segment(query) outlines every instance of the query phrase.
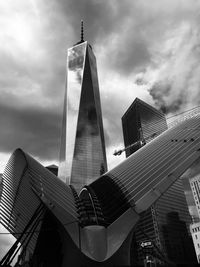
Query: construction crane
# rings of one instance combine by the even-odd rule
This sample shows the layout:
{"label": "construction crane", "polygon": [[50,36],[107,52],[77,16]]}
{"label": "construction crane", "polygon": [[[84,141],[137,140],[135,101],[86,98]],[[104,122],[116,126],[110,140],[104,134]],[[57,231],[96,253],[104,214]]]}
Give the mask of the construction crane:
{"label": "construction crane", "polygon": [[132,144],[124,148],[119,150],[115,150],[113,154],[113,155],[118,156],[122,154],[122,153],[130,148],[134,148],[135,147],[140,146],[140,147],[146,144],[145,140],[143,139],[144,140],[140,140],[136,142],[135,142]]}
{"label": "construction crane", "polygon": [[[140,138],[139,140],[124,148],[119,150],[115,150],[113,154],[114,156],[118,156],[122,154],[124,152],[131,148],[137,147],[137,146],[141,147],[145,145],[149,139],[151,140],[155,138],[158,134],[159,133],[153,133],[153,134],[149,136],[144,139],[145,138]],[[140,135],[141,137],[141,134]]]}

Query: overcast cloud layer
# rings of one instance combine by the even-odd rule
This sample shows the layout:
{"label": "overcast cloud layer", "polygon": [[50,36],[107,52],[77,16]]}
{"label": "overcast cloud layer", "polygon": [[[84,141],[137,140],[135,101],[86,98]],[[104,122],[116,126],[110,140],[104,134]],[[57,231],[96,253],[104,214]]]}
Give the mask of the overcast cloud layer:
{"label": "overcast cloud layer", "polygon": [[114,161],[111,157],[111,150],[123,145],[120,118],[136,96],[168,113],[178,112],[200,104],[199,91],[200,76],[199,67],[200,48],[199,43],[199,1],[167,0],[141,1],[119,1],[113,0],[107,1],[89,0],[47,1],[14,1],[9,0],[0,2],[0,25],[2,30],[0,34],[0,55],[1,59],[0,72],[0,82],[1,90],[0,109],[1,113],[0,120],[2,127],[0,134],[0,152],[9,154],[17,147],[21,147],[33,155],[44,161],[58,161],[59,143],[65,79],[66,50],[80,39],[80,20],[83,19],[85,24],[85,39],[91,43],[97,58],[106,141],[109,160]]}
{"label": "overcast cloud layer", "polygon": [[115,149],[123,147],[123,140],[121,126],[121,117],[136,96],[162,110],[169,115],[200,105],[200,26],[200,2],[196,0],[187,1],[183,0],[122,0],[47,0],[0,0],[0,87],[1,91],[0,104],[0,172],[2,172],[6,162],[14,149],[20,147],[44,163],[58,162],[59,146],[65,80],[66,50],[80,39],[80,20],[84,19],[85,29],[85,40],[89,41],[92,46],[97,59],[101,99],[109,167],[113,166],[124,157],[116,158],[112,154]]}

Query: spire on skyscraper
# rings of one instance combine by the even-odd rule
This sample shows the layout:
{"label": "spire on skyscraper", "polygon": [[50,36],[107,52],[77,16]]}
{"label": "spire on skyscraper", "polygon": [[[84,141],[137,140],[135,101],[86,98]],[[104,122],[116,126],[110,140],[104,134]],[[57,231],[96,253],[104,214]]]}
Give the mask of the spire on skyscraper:
{"label": "spire on skyscraper", "polygon": [[84,40],[83,21],[81,21],[81,38],[78,43],[71,48],[68,49],[67,68],[67,80],[64,104],[62,133],[60,151],[60,160],[58,174],[59,177],[68,184],[72,185],[77,190],[78,194],[84,186],[90,183],[100,176],[103,172],[107,171],[107,167],[105,145],[100,99],[98,81],[96,62],[95,56],[90,45]]}
{"label": "spire on skyscraper", "polygon": [[78,41],[75,45],[81,44],[81,43],[85,42],[84,37],[84,27],[83,20],[81,20],[81,36],[79,37],[81,37],[80,41]]}
{"label": "spire on skyscraper", "polygon": [[84,29],[83,20],[81,20],[81,42],[84,42]]}

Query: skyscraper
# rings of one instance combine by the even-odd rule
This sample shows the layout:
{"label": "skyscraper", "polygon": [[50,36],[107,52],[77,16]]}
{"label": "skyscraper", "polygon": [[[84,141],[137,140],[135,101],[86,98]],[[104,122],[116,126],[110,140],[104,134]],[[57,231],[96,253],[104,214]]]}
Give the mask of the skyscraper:
{"label": "skyscraper", "polygon": [[[188,235],[189,225],[191,221],[190,218],[184,193],[181,179],[178,179],[164,195],[153,205],[148,210],[144,212],[135,230],[135,238],[133,246],[133,251],[134,263],[141,263],[144,257],[142,248],[140,247],[141,241],[149,239],[155,244],[153,251],[162,262],[165,258],[177,263],[185,263],[194,260],[194,253],[191,240]],[[135,100],[122,117],[122,122],[125,146],[129,148],[126,151],[126,156],[129,156],[138,150],[141,146],[132,146],[130,145],[142,139],[142,144],[148,143],[167,129],[167,123],[164,114],[141,100],[137,98]]]}
{"label": "skyscraper", "polygon": [[58,174],[59,177],[68,184],[72,185],[79,192],[83,185],[87,185],[93,181],[107,170],[105,146],[100,99],[96,62],[96,60],[92,48],[87,41],[84,41],[82,36],[81,41],[68,50],[67,63],[66,86],[63,117],[61,142],[60,155],[60,160]]}
{"label": "skyscraper", "polygon": [[190,179],[189,178],[191,188],[192,190],[193,197],[195,202],[195,206],[196,206],[199,217],[200,219],[200,176],[199,174],[194,177]]}
{"label": "skyscraper", "polygon": [[[143,140],[147,143],[163,132],[167,129],[167,125],[166,120],[164,114],[160,112],[154,108],[138,98],[136,98],[132,104],[125,113],[122,118],[122,123],[125,147],[127,147],[139,140]],[[140,148],[140,146],[130,146],[126,151],[126,156],[129,156]]]}
{"label": "skyscraper", "polygon": [[200,222],[196,223],[194,223],[190,225],[190,231],[192,235],[193,242],[195,249],[197,260],[199,264],[200,262]]}

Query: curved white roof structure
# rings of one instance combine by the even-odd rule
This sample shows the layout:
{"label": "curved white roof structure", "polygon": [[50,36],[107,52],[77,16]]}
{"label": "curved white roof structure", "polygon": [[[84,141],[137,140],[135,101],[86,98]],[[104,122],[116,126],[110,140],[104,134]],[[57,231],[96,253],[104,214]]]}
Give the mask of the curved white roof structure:
{"label": "curved white roof structure", "polygon": [[[17,149],[12,155],[8,162],[3,175],[2,186],[2,192],[0,204],[0,222],[17,238],[23,231],[42,201],[50,210],[54,209],[54,214],[61,220],[64,225],[72,222],[77,221],[77,214],[72,193],[69,187],[67,186],[54,175],[31,157],[20,149]],[[29,250],[33,251],[37,238],[40,227],[40,224],[34,234],[29,246]]]}
{"label": "curved white roof structure", "polygon": [[[83,253],[89,257],[97,261],[103,261],[111,257],[121,245],[139,218],[139,214],[151,206],[192,164],[196,160],[200,157],[200,115],[196,115],[188,119],[168,130],[146,145],[116,167],[108,172],[86,187],[83,194],[78,197],[74,190],[61,181],[55,176],[22,150],[18,149],[12,155],[8,163],[3,176],[2,187],[2,191],[0,203],[0,218],[3,225],[17,237],[19,232],[23,232],[25,227],[41,202],[47,208],[52,212],[63,225],[79,248],[80,234],[82,239],[81,248]],[[35,242],[37,239],[37,230],[31,241],[30,249],[34,249]],[[101,215],[104,220],[98,220]],[[87,209],[88,205],[90,208],[89,212]]]}

